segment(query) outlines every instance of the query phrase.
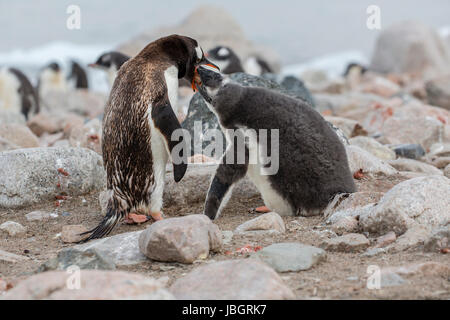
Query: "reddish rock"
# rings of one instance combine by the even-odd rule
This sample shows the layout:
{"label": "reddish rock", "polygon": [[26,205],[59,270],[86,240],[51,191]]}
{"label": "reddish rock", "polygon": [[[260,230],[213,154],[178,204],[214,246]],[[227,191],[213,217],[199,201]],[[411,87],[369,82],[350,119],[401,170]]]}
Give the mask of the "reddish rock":
{"label": "reddish rock", "polygon": [[205,215],[190,215],[190,216],[171,218],[158,221],[154,223],[140,234],[139,239],[139,247],[141,252],[149,258],[156,261],[171,262],[192,263],[196,260],[207,258],[210,251],[218,251],[222,245],[222,235],[218,227]]}
{"label": "reddish rock", "polygon": [[213,263],[202,266],[195,269],[185,276],[175,281],[170,288],[170,292],[178,299],[186,300],[217,300],[271,300],[294,299],[295,297],[292,291],[283,282],[277,273],[271,268],[265,264],[254,259],[246,259],[244,260],[231,260]]}

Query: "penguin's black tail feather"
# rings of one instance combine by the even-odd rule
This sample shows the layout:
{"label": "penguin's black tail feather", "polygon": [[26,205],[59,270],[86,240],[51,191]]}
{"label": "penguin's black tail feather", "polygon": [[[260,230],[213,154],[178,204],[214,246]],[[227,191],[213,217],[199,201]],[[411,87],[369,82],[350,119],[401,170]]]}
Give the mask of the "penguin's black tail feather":
{"label": "penguin's black tail feather", "polygon": [[109,234],[115,226],[123,217],[123,213],[118,211],[114,208],[108,206],[107,213],[103,219],[98,226],[93,229],[86,232],[79,234],[81,236],[88,234],[90,235],[88,237],[78,242],[79,243],[84,243],[93,239],[101,238]]}

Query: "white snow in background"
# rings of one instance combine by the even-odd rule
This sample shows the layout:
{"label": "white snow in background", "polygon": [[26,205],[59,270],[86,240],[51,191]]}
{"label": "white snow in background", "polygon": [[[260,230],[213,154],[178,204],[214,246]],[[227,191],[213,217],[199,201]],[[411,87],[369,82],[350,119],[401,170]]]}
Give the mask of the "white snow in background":
{"label": "white snow in background", "polygon": [[366,66],[369,62],[367,57],[360,51],[353,50],[351,51],[347,51],[329,54],[321,56],[311,59],[299,64],[288,65],[283,67],[281,73],[284,75],[289,75],[300,76],[304,72],[308,70],[320,70],[326,72],[329,77],[332,78],[342,75],[346,68],[348,64],[352,62],[359,63]]}

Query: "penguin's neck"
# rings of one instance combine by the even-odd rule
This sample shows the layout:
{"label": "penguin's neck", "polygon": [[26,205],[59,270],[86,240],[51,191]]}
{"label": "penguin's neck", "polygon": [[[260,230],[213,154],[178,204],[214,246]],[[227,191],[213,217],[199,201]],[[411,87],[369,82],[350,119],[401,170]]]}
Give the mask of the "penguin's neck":
{"label": "penguin's neck", "polygon": [[178,68],[173,65],[169,67],[164,71],[164,77],[166,82],[168,97],[173,110],[177,110],[178,94],[178,87],[179,83],[178,76]]}

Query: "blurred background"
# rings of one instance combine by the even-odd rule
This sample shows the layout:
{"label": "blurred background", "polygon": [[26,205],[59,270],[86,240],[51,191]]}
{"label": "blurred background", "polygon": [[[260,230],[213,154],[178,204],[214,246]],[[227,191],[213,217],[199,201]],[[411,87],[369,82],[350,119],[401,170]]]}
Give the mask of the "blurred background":
{"label": "blurred background", "polygon": [[[197,23],[200,28],[211,28],[207,23],[209,18],[222,16],[231,17],[232,23],[228,26],[233,33],[239,27],[243,37],[253,43],[270,49],[272,59],[282,67],[307,63],[315,65],[324,64],[323,68],[333,72],[342,71],[349,60],[365,63],[369,61],[379,30],[370,30],[366,27],[367,7],[374,4],[381,8],[381,25],[382,29],[396,22],[413,19],[421,21],[445,35],[450,27],[450,1],[444,0],[429,1],[417,0],[408,1],[368,0],[324,1],[264,1],[248,0],[176,1],[132,0],[128,1],[86,0],[71,1],[54,0],[29,1],[25,0],[0,0],[0,65],[21,67],[33,80],[38,68],[53,60],[65,65],[70,58],[86,63],[93,62],[101,52],[115,48],[140,35],[157,30],[162,27],[172,27],[182,24],[194,11],[207,5],[216,5],[202,15]],[[81,30],[66,29],[67,7],[74,4],[81,8]],[[93,87],[104,92],[109,88],[101,74],[89,72],[89,78],[94,77]],[[227,24],[212,28],[221,28],[220,32],[226,32]]]}

